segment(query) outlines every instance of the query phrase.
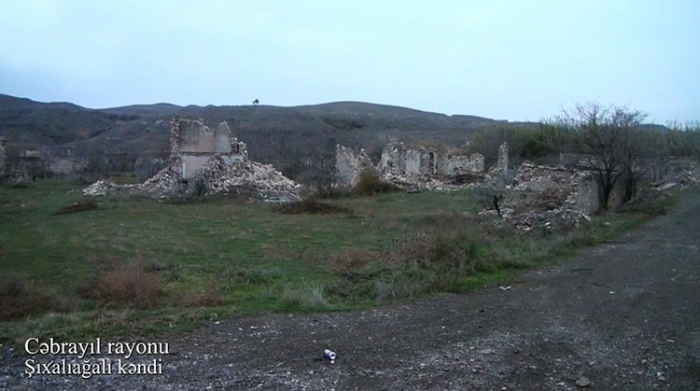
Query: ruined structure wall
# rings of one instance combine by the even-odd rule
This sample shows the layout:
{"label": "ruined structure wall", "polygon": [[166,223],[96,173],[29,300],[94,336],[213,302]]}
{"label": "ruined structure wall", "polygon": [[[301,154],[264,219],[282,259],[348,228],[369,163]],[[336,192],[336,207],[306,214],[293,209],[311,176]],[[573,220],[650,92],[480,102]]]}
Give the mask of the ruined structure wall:
{"label": "ruined structure wall", "polygon": [[457,175],[466,173],[471,165],[470,158],[464,155],[459,155],[457,156],[449,156],[447,164],[446,175]]}
{"label": "ruined structure wall", "polygon": [[203,166],[212,156],[204,155],[189,155],[183,154],[181,157],[181,176],[185,179],[193,177],[197,169]]}
{"label": "ruined structure wall", "polygon": [[411,175],[413,176],[422,174],[423,166],[426,164],[421,161],[422,154],[417,150],[412,149],[405,152],[405,166],[403,170],[406,175]]}
{"label": "ruined structure wall", "polygon": [[232,152],[231,137],[231,131],[227,123],[225,121],[220,123],[217,127],[215,131],[214,146],[214,152],[220,153],[227,154]]}
{"label": "ruined structure wall", "polygon": [[574,200],[576,209],[585,214],[590,215],[596,213],[600,208],[599,186],[594,176],[589,174],[582,173],[578,178],[576,191]]}
{"label": "ruined structure wall", "polygon": [[205,126],[199,121],[180,122],[179,146],[178,147],[180,153],[213,153],[217,152],[216,147],[216,136],[215,132]]}
{"label": "ruined structure wall", "polygon": [[339,183],[345,186],[354,186],[357,182],[361,173],[365,171],[374,171],[375,169],[368,155],[362,150],[357,154],[349,148],[340,145],[336,145],[336,167]]}
{"label": "ruined structure wall", "polygon": [[533,206],[546,200],[550,203],[569,208],[588,215],[596,212],[600,209],[598,184],[594,176],[587,172],[571,170],[561,167],[538,166],[527,162],[521,164],[516,178],[517,184],[515,189],[519,194],[519,203],[524,203]]}

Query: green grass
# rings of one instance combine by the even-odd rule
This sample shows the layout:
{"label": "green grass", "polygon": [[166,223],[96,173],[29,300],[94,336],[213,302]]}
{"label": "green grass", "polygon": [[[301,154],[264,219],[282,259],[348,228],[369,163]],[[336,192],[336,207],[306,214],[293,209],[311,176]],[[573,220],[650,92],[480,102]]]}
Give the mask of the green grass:
{"label": "green grass", "polygon": [[[0,187],[0,273],[14,273],[71,304],[67,312],[42,313],[0,322],[0,340],[20,342],[29,336],[54,336],[73,340],[109,336],[142,336],[189,330],[213,319],[269,312],[340,311],[376,305],[385,301],[412,298],[439,291],[462,292],[504,281],[528,269],[573,254],[576,248],[605,241],[649,218],[641,212],[602,216],[578,232],[564,232],[546,237],[523,236],[505,230],[497,235],[462,214],[480,210],[474,197],[469,191],[451,192],[399,193],[331,200],[327,203],[353,210],[351,215],[280,214],[272,205],[225,200],[175,205],[146,199],[115,197],[97,199],[98,208],[85,213],[54,215],[58,210],[84,200],[79,189],[59,180],[44,180],[24,189]],[[159,307],[140,310],[105,304],[81,293],[99,274],[124,267],[137,258],[151,265],[163,288]],[[424,250],[403,245],[401,241],[427,231],[429,237],[438,237],[452,231],[465,233],[471,245],[458,238],[447,238],[433,249],[439,256],[427,263],[414,254],[388,263],[389,254]],[[176,298],[204,292],[215,280],[221,303],[211,307],[179,307]],[[359,249],[377,255],[355,271],[338,267],[338,254]],[[452,254],[455,264],[442,262],[440,252]]]}

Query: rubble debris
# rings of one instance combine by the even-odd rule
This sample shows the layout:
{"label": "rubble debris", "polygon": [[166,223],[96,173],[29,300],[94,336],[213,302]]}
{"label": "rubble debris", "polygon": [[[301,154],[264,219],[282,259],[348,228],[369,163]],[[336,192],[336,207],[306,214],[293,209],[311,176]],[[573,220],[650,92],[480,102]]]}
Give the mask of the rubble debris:
{"label": "rubble debris", "polygon": [[400,142],[390,142],[383,150],[380,161],[376,169],[383,179],[406,189],[418,189],[445,190],[461,188],[464,183],[455,183],[452,179],[458,176],[470,177],[480,176],[484,169],[484,158],[482,154],[476,153],[470,156],[457,154],[453,155],[440,149],[427,146],[408,146]]}
{"label": "rubble debris", "polygon": [[592,383],[589,378],[583,376],[579,378],[578,378],[575,383],[578,387],[583,388],[591,387]]}
{"label": "rubble debris", "polygon": [[[536,227],[540,227],[549,230],[553,229],[559,226],[577,226],[590,219],[589,215],[597,212],[600,206],[597,182],[590,172],[574,170],[561,167],[542,166],[525,162],[520,165],[513,187],[504,191],[504,201],[500,207],[500,214],[502,219],[510,223],[519,230],[527,232]],[[494,218],[498,216],[498,211],[494,210],[482,211],[480,215]]]}
{"label": "rubble debris", "polygon": [[249,161],[246,145],[232,136],[227,122],[222,122],[213,130],[203,124],[203,120],[189,117],[179,116],[171,121],[171,152],[167,166],[142,184],[132,185],[119,185],[106,181],[98,181],[82,191],[86,195],[99,196],[114,192],[123,192],[161,198],[178,198],[184,195],[211,196],[221,194],[234,194],[252,190],[260,198],[267,201],[284,202],[299,200],[300,185],[286,177],[270,165]]}

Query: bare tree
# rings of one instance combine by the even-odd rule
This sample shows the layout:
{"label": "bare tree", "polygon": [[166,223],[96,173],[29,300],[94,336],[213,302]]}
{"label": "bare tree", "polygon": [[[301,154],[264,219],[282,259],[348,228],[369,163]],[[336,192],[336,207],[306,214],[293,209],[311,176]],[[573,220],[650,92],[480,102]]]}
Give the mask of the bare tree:
{"label": "bare tree", "polygon": [[613,106],[605,107],[595,103],[584,105],[577,105],[573,112],[565,112],[561,118],[567,126],[576,132],[580,151],[584,154],[588,164],[597,174],[597,178],[600,188],[603,208],[608,209],[613,191],[620,181],[625,181],[625,191],[624,198],[628,199],[633,195],[638,178],[635,174],[634,167],[636,160],[641,156],[643,147],[638,129],[645,117],[643,113],[624,107]]}

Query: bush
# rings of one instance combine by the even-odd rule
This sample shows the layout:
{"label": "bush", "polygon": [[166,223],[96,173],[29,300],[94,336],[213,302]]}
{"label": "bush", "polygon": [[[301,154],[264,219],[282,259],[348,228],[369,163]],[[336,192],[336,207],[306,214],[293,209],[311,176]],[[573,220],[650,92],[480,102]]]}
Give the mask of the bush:
{"label": "bush", "polygon": [[291,202],[282,204],[277,207],[277,211],[286,214],[340,214],[353,215],[353,211],[351,209],[344,207],[330,204],[311,199],[306,199],[306,200]]}
{"label": "bush", "polygon": [[86,292],[89,296],[97,299],[103,304],[109,306],[127,306],[142,309],[155,307],[162,291],[161,285],[155,274],[147,270],[148,266],[143,260],[135,260],[123,268],[99,274],[94,281],[91,286],[87,287]]}
{"label": "bush", "polygon": [[370,171],[361,172],[359,179],[354,188],[356,194],[366,196],[377,194],[396,192],[402,189],[391,183],[382,181],[377,173]]}
{"label": "bush", "polygon": [[44,288],[33,282],[27,280],[14,274],[2,274],[0,277],[0,320],[7,320],[22,317],[27,315],[49,311],[53,310],[58,311],[66,310],[68,305],[57,296],[48,294]]}
{"label": "bush", "polygon": [[98,209],[98,204],[93,201],[83,201],[69,206],[63,207],[54,212],[54,215],[70,214],[93,210]]}

